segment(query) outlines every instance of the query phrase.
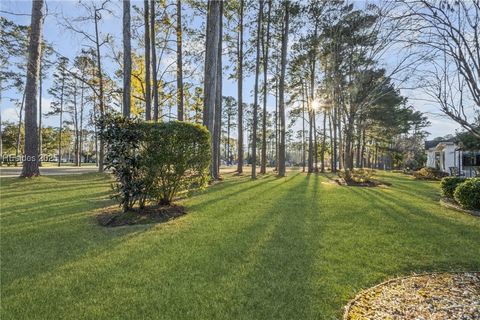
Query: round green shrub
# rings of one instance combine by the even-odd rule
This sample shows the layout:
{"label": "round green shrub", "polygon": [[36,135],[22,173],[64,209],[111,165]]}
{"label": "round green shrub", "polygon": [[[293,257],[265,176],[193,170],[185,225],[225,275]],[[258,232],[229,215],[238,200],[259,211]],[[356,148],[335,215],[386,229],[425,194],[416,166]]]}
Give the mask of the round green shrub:
{"label": "round green shrub", "polygon": [[148,201],[163,204],[170,204],[176,194],[191,188],[201,188],[205,186],[209,179],[208,170],[211,158],[210,151],[210,136],[208,131],[204,126],[183,122],[173,122],[157,123],[143,122],[138,119],[132,119],[126,118],[119,114],[112,113],[103,117],[99,122],[101,130],[100,135],[106,146],[104,163],[106,169],[110,169],[116,181],[112,184],[113,192],[112,197],[117,199],[124,212],[134,208],[137,203],[142,209]]}
{"label": "round green shrub", "polygon": [[173,122],[155,123],[149,122],[140,124],[140,129],[144,138],[141,144],[140,152],[142,161],[141,166],[144,171],[144,177],[145,187],[150,199],[161,204],[170,204],[176,194],[194,187],[203,187],[207,184],[209,176],[208,171],[211,157],[210,148],[210,136],[208,130],[202,125],[184,122],[172,121]]}
{"label": "round green shrub", "polygon": [[457,186],[454,192],[454,198],[463,208],[467,209],[480,210],[480,178],[472,178],[462,183]]}
{"label": "round green shrub", "polygon": [[466,178],[456,177],[446,177],[441,180],[441,185],[440,183],[442,195],[445,197],[453,199],[455,190],[458,185],[466,181],[467,180]]}

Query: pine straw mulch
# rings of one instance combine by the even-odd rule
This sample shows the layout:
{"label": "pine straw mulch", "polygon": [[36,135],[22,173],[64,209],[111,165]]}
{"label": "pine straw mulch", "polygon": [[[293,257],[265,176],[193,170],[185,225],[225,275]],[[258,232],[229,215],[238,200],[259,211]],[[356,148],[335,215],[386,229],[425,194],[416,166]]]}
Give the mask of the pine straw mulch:
{"label": "pine straw mulch", "polygon": [[415,320],[452,320],[456,319],[467,320],[480,319],[480,272],[467,272],[463,273],[437,273],[416,275],[398,278],[387,281],[362,292],[345,307],[344,320],[375,320],[379,319],[404,320],[410,319]]}
{"label": "pine straw mulch", "polygon": [[183,206],[175,205],[155,205],[151,206],[148,206],[142,209],[133,209],[127,212],[123,212],[119,206],[113,206],[102,210],[96,217],[97,221],[101,226],[108,227],[116,227],[120,226],[166,222],[186,214],[185,208]]}

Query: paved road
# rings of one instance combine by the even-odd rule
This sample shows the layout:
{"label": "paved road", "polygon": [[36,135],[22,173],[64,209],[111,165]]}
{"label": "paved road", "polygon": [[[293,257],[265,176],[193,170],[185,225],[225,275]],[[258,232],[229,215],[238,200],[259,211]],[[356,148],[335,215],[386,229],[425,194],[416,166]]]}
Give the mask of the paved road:
{"label": "paved road", "polygon": [[[98,171],[97,167],[92,166],[90,167],[41,167],[40,169],[41,175],[59,175],[80,174],[94,172]],[[20,175],[22,168],[20,167],[0,167],[0,178],[9,177],[17,177]]]}

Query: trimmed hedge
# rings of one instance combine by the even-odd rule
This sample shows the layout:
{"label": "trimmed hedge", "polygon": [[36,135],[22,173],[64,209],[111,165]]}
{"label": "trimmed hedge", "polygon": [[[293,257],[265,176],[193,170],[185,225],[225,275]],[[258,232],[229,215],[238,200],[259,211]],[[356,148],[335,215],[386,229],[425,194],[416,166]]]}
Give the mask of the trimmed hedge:
{"label": "trimmed hedge", "polygon": [[454,192],[457,186],[467,180],[466,178],[458,177],[446,177],[441,180],[441,185],[440,183],[442,195],[445,197],[453,199],[454,197]]}
{"label": "trimmed hedge", "polygon": [[139,126],[145,139],[141,142],[142,158],[142,166],[145,173],[145,180],[147,192],[150,198],[161,204],[170,204],[175,195],[192,187],[205,187],[209,179],[208,170],[211,156],[210,151],[210,136],[208,131],[204,126],[191,123],[174,121],[163,123],[143,123]]}
{"label": "trimmed hedge", "polygon": [[117,199],[125,212],[131,209],[138,203],[142,209],[148,201],[164,205],[171,203],[175,195],[192,187],[199,188],[206,186],[209,177],[208,172],[210,161],[210,136],[208,130],[203,126],[196,124],[176,121],[160,123],[143,122],[137,119],[129,119],[117,114],[111,114],[104,117],[99,123],[101,127],[100,135],[106,146],[105,164],[107,169],[111,169],[116,181],[112,187],[114,191],[113,198]]}
{"label": "trimmed hedge", "polygon": [[457,186],[454,192],[454,198],[463,208],[473,210],[480,210],[480,178],[472,178],[462,183]]}
{"label": "trimmed hedge", "polygon": [[448,173],[447,173],[435,168],[425,167],[417,171],[413,172],[413,174],[416,179],[425,180],[440,180],[443,178],[448,176]]}

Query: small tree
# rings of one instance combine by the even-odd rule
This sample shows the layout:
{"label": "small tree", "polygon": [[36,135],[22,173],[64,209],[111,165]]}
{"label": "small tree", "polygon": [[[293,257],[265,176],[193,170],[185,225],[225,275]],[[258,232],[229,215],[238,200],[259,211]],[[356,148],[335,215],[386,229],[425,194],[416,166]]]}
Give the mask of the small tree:
{"label": "small tree", "polygon": [[120,115],[106,115],[100,122],[101,131],[100,136],[106,143],[105,164],[105,169],[111,169],[116,181],[112,187],[115,192],[112,197],[119,200],[120,204],[125,212],[133,208],[133,207],[139,201],[142,208],[145,203],[144,181],[140,166],[140,162],[141,156],[138,151],[143,136],[142,131],[138,130],[139,124],[137,120],[127,118]]}

